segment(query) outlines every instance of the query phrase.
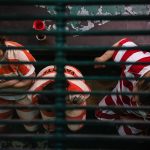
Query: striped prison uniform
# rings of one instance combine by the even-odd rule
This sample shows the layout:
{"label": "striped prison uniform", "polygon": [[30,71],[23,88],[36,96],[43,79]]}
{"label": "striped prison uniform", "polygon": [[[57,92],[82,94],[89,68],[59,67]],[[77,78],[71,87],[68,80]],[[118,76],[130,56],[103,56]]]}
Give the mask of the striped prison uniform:
{"label": "striped prison uniform", "polygon": [[[34,72],[35,74],[35,69],[33,65],[31,64],[0,64],[0,76],[5,77],[17,77],[21,76],[30,77]],[[28,50],[24,49],[25,50],[17,50],[13,49],[11,50],[6,50],[2,59],[1,60],[1,61],[14,62],[19,62],[23,61],[30,62],[34,62],[35,60]],[[25,94],[3,94],[1,93],[0,96],[0,104],[3,105],[7,105],[11,104],[11,105],[15,104],[20,105],[29,105],[33,103],[27,99],[27,95]],[[17,109],[16,111],[20,119],[26,119],[30,120],[38,114],[37,111],[28,110],[22,109]],[[11,119],[13,116],[13,110],[9,109],[0,109],[0,119]],[[6,43],[5,43],[7,47],[22,47],[22,45],[16,42],[10,41],[6,41]],[[25,127],[28,131],[32,131],[35,130],[36,126],[34,125],[24,125]],[[6,125],[2,124],[0,126],[0,131],[4,131],[6,129]],[[4,88],[4,90],[13,90],[13,88]],[[1,83],[6,81],[4,80],[0,80]],[[2,93],[2,88],[0,89]],[[16,89],[19,90],[21,89]]]}
{"label": "striped prison uniform", "polygon": [[[67,80],[69,84],[68,88],[65,90],[69,91],[86,92],[92,91],[90,89],[83,79],[67,79]],[[67,120],[85,120],[86,118],[86,110],[78,109],[80,110],[72,109],[74,110],[69,110],[65,111],[66,119]],[[54,81],[54,79],[37,79],[34,84],[30,90],[33,91],[40,91],[44,89],[47,85]],[[47,67],[41,70],[37,76],[40,77],[55,77],[56,75],[56,70],[55,66],[50,65],[52,66],[47,66]],[[74,77],[72,78],[79,77],[83,77],[83,76],[79,70],[74,67],[67,65],[64,70],[65,70],[64,73],[65,77]],[[41,110],[41,116],[43,120],[54,120],[55,118],[55,112],[50,110],[46,111],[47,110]],[[89,94],[70,94],[69,97],[69,99],[73,99],[75,97],[79,97],[80,95],[80,100],[82,100],[82,102],[78,104],[81,106],[86,106],[86,100],[89,96]],[[83,127],[83,124],[67,124],[68,128],[72,131],[76,131]],[[49,132],[51,132],[55,130],[55,128],[54,124],[44,125],[42,126]],[[31,101],[36,101],[37,97],[36,93],[35,95],[29,95],[29,99],[31,99]],[[73,104],[68,104],[66,101],[66,105],[71,105]]]}
{"label": "striped prison uniform", "polygon": [[[96,117],[100,120],[117,120],[121,119],[121,115],[122,116],[135,120],[143,120],[145,119],[147,114],[145,112],[141,111],[135,111],[127,110],[119,112],[110,110],[105,110],[98,109],[95,113]],[[150,53],[148,52],[143,51],[139,50],[116,50],[113,54],[113,60],[116,62],[150,62]],[[134,101],[133,100],[133,95],[110,95],[106,96],[99,102],[99,106],[108,106],[112,105],[117,106],[133,106],[138,107],[138,104]],[[150,70],[150,65],[146,64],[140,64],[136,65],[132,64],[124,64],[120,67],[122,68],[121,77],[136,77],[140,78],[141,77]],[[133,87],[137,82],[136,80],[126,79],[121,79],[123,80],[119,80],[116,86],[113,90],[113,92],[131,92],[133,91]],[[117,129],[118,133],[121,135],[133,135],[142,134],[143,130],[143,127],[127,125],[120,125]],[[119,42],[118,46],[123,47],[133,47],[137,46],[135,43],[126,38]]]}

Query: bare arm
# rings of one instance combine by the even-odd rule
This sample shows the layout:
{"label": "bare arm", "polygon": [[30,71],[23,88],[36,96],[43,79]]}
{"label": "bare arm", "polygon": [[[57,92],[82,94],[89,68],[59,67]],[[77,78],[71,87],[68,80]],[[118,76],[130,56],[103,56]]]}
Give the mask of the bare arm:
{"label": "bare arm", "polygon": [[[105,62],[109,60],[112,56],[114,52],[114,50],[109,50],[105,52],[102,56],[98,57],[97,57],[93,60],[96,62]],[[95,64],[94,68],[104,68],[105,66],[106,65],[96,64]]]}
{"label": "bare arm", "polygon": [[[109,60],[111,58],[112,58],[114,51],[115,50],[107,50],[104,54],[100,56],[95,58],[94,61],[97,62],[105,62]],[[103,68],[106,66],[104,65],[96,64],[95,63],[94,68]],[[121,41],[119,41],[113,45],[113,47],[117,47],[119,42]]]}
{"label": "bare arm", "polygon": [[10,80],[8,81],[4,81],[0,82],[0,89],[3,88],[10,88],[14,86],[14,84],[15,84],[19,81],[17,80]]}
{"label": "bare arm", "polygon": [[[30,87],[33,82],[33,80],[21,80],[23,81],[17,80],[10,80],[8,81],[4,81],[0,83],[0,89],[5,88],[26,88]],[[31,77],[35,77],[35,73],[34,72],[31,76]]]}
{"label": "bare arm", "polygon": [[[28,88],[32,85],[33,81],[34,80],[32,80],[26,79],[28,80],[23,80],[16,83],[13,87],[14,88]],[[34,73],[29,77],[35,77],[35,73]]]}

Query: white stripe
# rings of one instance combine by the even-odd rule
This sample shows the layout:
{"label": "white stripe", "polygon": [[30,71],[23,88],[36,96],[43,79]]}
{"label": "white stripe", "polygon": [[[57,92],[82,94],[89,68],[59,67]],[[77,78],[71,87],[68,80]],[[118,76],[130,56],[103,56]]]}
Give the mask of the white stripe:
{"label": "white stripe", "polygon": [[134,127],[129,126],[129,127],[131,130],[133,134],[138,134],[142,132],[143,131]]}
{"label": "white stripe", "polygon": [[116,55],[114,59],[114,61],[119,62],[121,61],[119,60],[121,60],[123,56],[126,51],[127,50],[119,50]]}
{"label": "white stripe", "polygon": [[130,57],[127,57],[129,58],[125,61],[130,62],[136,62],[141,59],[143,58],[150,57],[150,54],[146,53],[148,54],[145,54],[141,51],[133,53]]}
{"label": "white stripe", "polygon": [[[32,87],[31,86],[30,91],[33,91],[45,83],[49,81],[53,81],[53,79],[40,79],[36,80]],[[56,72],[52,72],[54,73],[45,74],[47,75],[42,76],[43,78],[46,77],[55,77],[56,76]]]}
{"label": "white stripe", "polygon": [[[88,92],[91,90],[89,88],[83,81],[79,80],[67,80],[70,82],[74,84],[80,88],[81,88],[82,91],[87,91]],[[44,80],[40,79],[38,80],[36,80],[36,81],[32,87],[31,87],[30,91],[34,91],[39,87],[45,83],[51,80],[49,79],[42,79]],[[52,72],[54,73],[50,73],[43,76],[44,77],[55,77],[56,73],[57,72]],[[68,77],[75,77],[69,74],[65,73],[65,76]],[[31,98],[31,95],[29,95],[29,98]],[[89,97],[89,95],[84,96],[87,97]],[[53,81],[52,79],[51,81]]]}
{"label": "white stripe", "polygon": [[[117,114],[111,110],[101,110],[103,114],[104,114],[112,115]],[[109,106],[107,105],[105,100],[107,96],[105,96],[102,100],[101,102],[100,100],[99,106]],[[104,120],[110,120],[110,119],[102,118],[99,119]],[[111,120],[115,120],[113,119],[111,119]]]}
{"label": "white stripe", "polygon": [[48,116],[44,115],[45,114],[41,111],[40,110],[43,121],[44,120],[55,120],[56,116],[55,118],[55,114],[52,118],[52,116]]}
{"label": "white stripe", "polygon": [[25,129],[30,132],[36,131],[38,129],[38,125],[24,125]]}
{"label": "white stripe", "polygon": [[[126,126],[132,131],[130,132],[134,135],[136,135],[142,132],[142,130],[136,128],[131,126]],[[123,136],[127,135],[125,132],[124,126],[120,126],[118,130],[119,135]]]}
{"label": "white stripe", "polygon": [[[85,92],[89,92],[90,90],[88,86],[82,81],[78,79],[79,80],[67,80],[70,82],[74,84],[80,88],[81,88],[81,90]],[[69,74],[65,73],[66,77],[74,77]]]}
{"label": "white stripe", "polygon": [[[8,59],[15,59],[23,61],[30,61],[27,56],[26,56],[24,52],[20,51],[10,50],[12,51],[7,51]],[[31,64],[24,64],[29,70],[29,72],[23,76],[29,76],[34,73],[35,69],[33,65]]]}
{"label": "white stripe", "polygon": [[128,134],[125,133],[124,126],[121,125],[118,129],[118,131],[119,135],[124,136]]}
{"label": "white stripe", "polygon": [[[25,98],[26,95],[18,95],[6,96],[2,96],[1,94],[0,98],[6,99],[7,100],[11,100],[9,101],[14,100],[20,100],[24,98]],[[11,90],[9,87],[8,89],[4,89],[7,90]],[[22,91],[21,88],[20,90]]]}
{"label": "white stripe", "polygon": [[[76,131],[83,127],[85,125],[83,124],[75,124],[77,125],[73,124],[69,124],[67,125],[70,130],[72,131]],[[86,120],[86,115],[84,115],[81,119],[82,121],[85,120]]]}
{"label": "white stripe", "polygon": [[35,71],[35,67],[32,65],[26,65],[26,66],[29,70],[29,72],[23,76],[27,77],[26,76],[28,77],[32,75]]}
{"label": "white stripe", "polygon": [[[116,55],[114,60],[117,62],[121,62],[120,61],[127,50],[120,50],[116,53],[118,54]],[[137,46],[135,43],[131,42],[127,42],[123,44],[122,47],[133,47]]]}
{"label": "white stripe", "polygon": [[149,71],[150,71],[150,64],[149,66],[145,66],[139,73],[141,76],[141,77],[146,73]]}
{"label": "white stripe", "polygon": [[33,110],[28,112],[24,112],[20,110],[16,110],[18,115],[21,119],[31,120],[36,119],[34,118],[38,115],[39,111],[35,110]]}
{"label": "white stripe", "polygon": [[73,71],[76,75],[76,76],[81,77],[83,77],[82,73],[77,69],[74,67],[70,66],[66,65],[68,66],[65,66],[65,68]]}
{"label": "white stripe", "polygon": [[121,46],[124,47],[136,47],[137,45],[133,42],[129,41],[125,43]]}
{"label": "white stripe", "polygon": [[38,76],[38,77],[43,75],[44,72],[50,69],[55,68],[55,66],[51,65],[49,66],[48,66],[43,69],[39,72],[37,76]]}

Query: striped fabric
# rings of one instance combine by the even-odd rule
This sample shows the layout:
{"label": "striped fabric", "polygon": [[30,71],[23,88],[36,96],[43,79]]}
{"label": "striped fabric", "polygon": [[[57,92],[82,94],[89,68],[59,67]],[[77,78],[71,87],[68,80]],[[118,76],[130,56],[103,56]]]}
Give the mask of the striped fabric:
{"label": "striped fabric", "polygon": [[[0,64],[0,76],[5,77],[10,77],[15,76],[13,77],[24,76],[29,76],[33,74],[35,70],[34,66],[29,64]],[[8,50],[4,53],[4,57],[0,60],[2,61],[13,62],[20,62],[22,61],[33,62],[35,61],[34,57],[30,54],[28,50]],[[7,95],[0,95],[0,105],[15,105],[15,104],[19,105],[24,106],[32,104],[36,104],[26,98],[28,97],[27,96],[22,94],[19,95],[15,94],[11,94]],[[37,110],[33,110],[17,109],[16,112],[20,119],[31,120],[35,119],[38,117],[39,113]],[[12,118],[13,116],[14,111],[10,109],[5,110],[1,109],[0,112],[0,119],[3,120]],[[14,47],[22,47],[22,45],[18,43],[11,41],[6,41],[6,46],[9,47],[9,46]],[[34,131],[36,130],[38,126],[33,124],[31,125],[24,125],[27,131]],[[7,130],[6,128],[6,124],[1,124],[0,127],[0,132],[3,132]],[[10,88],[4,88],[5,91],[6,90],[13,90]],[[0,83],[5,82],[5,80],[1,80]],[[3,89],[0,89],[2,91]]]}
{"label": "striped fabric", "polygon": [[[139,50],[119,50],[114,52],[113,56],[113,60],[116,62],[150,62],[150,53]],[[121,119],[121,115],[131,119],[143,119],[147,116],[144,112],[138,111],[132,111],[130,110],[117,112],[109,110],[96,110],[96,117],[101,120],[110,120]],[[99,106],[108,106],[112,105],[121,106],[138,106],[137,103],[132,100],[133,96],[131,95],[113,95],[109,96],[105,96],[99,103]],[[122,67],[121,77],[141,77],[150,70],[150,65],[145,64],[137,65],[132,64],[126,65],[123,64],[121,67]],[[134,85],[138,82],[135,80],[126,80],[125,79],[118,81],[118,82],[116,86],[113,90],[113,92],[132,92]],[[139,134],[141,131],[142,133],[142,127],[138,128],[133,127],[129,126],[121,126],[118,128],[118,132],[121,136],[122,135]],[[118,46],[123,47],[133,47],[137,46],[137,45],[128,39],[124,39],[119,42]]]}
{"label": "striped fabric", "polygon": [[[34,66],[31,64],[0,64],[0,76],[5,77],[10,77],[15,76],[13,77],[24,76],[29,76],[33,74],[35,70]],[[32,56],[28,50],[8,50],[4,53],[4,57],[0,60],[2,61],[13,62],[24,62],[22,61],[30,62],[34,62],[35,60],[33,56]],[[0,95],[0,98],[3,98],[9,100],[17,100],[22,98],[26,96],[24,95]],[[11,41],[7,41],[6,44],[7,47],[11,46],[18,47],[22,47],[22,45],[18,43]],[[1,83],[5,81],[6,80],[0,80]],[[13,90],[9,88],[7,89],[5,88],[5,90],[11,90]]]}
{"label": "striped fabric", "polygon": [[[69,84],[68,91],[74,91],[83,92],[87,91],[87,92],[91,91],[87,84],[86,84],[84,80],[77,79],[75,80],[68,79]],[[85,120],[86,118],[86,111],[84,110],[70,110],[66,111],[66,119],[69,120]],[[40,80],[36,80],[34,84],[30,90],[33,91],[40,91],[44,89],[47,85],[54,81],[53,79],[46,79]],[[55,77],[56,75],[56,67],[54,66],[48,66],[41,70],[37,76],[40,77]],[[74,67],[68,65],[66,66],[65,67],[65,76],[68,77],[83,77],[83,76],[79,70]],[[86,100],[89,96],[89,94],[76,94],[74,95],[69,95],[69,99],[71,100],[75,98],[80,98],[80,100],[82,99],[81,103],[78,105],[85,106],[86,106]],[[50,111],[46,112],[41,110],[41,115],[44,120],[47,119],[51,120],[55,119],[55,113]],[[72,124],[68,124],[68,128],[73,131],[79,130],[79,129],[84,126],[81,124],[74,125]],[[55,127],[52,125],[44,125],[44,128],[50,132],[55,130]],[[37,101],[37,95],[29,95],[29,100],[30,98],[32,102]],[[70,103],[65,103],[68,105],[73,105]]]}

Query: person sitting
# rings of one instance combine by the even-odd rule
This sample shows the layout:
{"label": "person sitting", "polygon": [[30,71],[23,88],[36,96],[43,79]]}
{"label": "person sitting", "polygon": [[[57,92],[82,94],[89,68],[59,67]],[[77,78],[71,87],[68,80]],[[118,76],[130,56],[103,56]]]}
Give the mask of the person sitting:
{"label": "person sitting", "polygon": [[[30,101],[39,101],[37,102],[41,105],[46,105],[50,104],[51,105],[56,104],[56,99],[58,96],[59,95],[55,95],[53,91],[57,90],[54,85],[55,85],[55,79],[37,79],[31,88],[30,91],[34,91],[38,92],[39,91],[48,90],[52,92],[50,95],[50,93],[46,94],[35,94],[27,96],[32,100]],[[90,92],[91,90],[90,88],[85,81],[86,80],[80,79],[66,79],[65,89],[70,92]],[[65,104],[68,105],[74,105],[85,106],[87,105],[86,101],[90,94],[70,94],[65,97]],[[82,109],[72,109],[70,110],[65,110],[66,120],[77,120],[81,121],[86,119],[86,110]],[[48,77],[54,78],[56,76],[57,70],[55,66],[51,65],[52,66],[48,66],[43,69],[38,73],[37,77],[43,77],[41,78]],[[68,77],[72,77],[74,78],[79,77],[83,77],[83,76],[80,71],[76,68],[72,66],[66,65],[64,70],[64,74],[66,78]],[[50,110],[45,109],[47,110],[40,110],[41,114],[43,120],[54,120],[56,119],[55,114],[56,116],[56,112],[52,110],[48,109]],[[67,124],[67,127],[72,131],[77,131],[83,127],[83,124],[81,123],[79,124]],[[56,126],[52,123],[53,124],[44,124],[43,126],[46,131],[51,132],[55,131]]]}
{"label": "person sitting", "polygon": [[[22,45],[16,42],[7,40],[4,36],[0,37],[0,47],[1,45],[0,54],[0,61],[3,62],[9,62],[7,63],[1,63],[0,66],[0,76],[5,78],[1,79],[0,80],[0,104],[1,106],[6,105],[11,105],[15,104],[20,105],[29,105],[33,103],[28,99],[26,94],[22,94],[9,92],[9,91],[14,90],[21,91],[25,90],[26,92],[30,88],[34,81],[31,79],[20,79],[20,77],[35,77],[35,67],[31,64],[19,64],[21,62],[33,62],[37,61],[35,59],[28,50],[24,49],[9,49],[9,47],[23,47]],[[29,120],[32,118],[36,118],[38,115],[38,111],[33,110],[17,109],[15,110],[20,118],[21,119]],[[0,109],[0,120],[9,119],[13,117],[13,110],[11,109]],[[27,131],[33,131],[37,129],[37,125],[24,125]],[[1,123],[0,128],[0,132],[4,132],[8,130],[6,125]],[[15,79],[4,79],[7,77],[15,77]],[[3,92],[8,90],[8,93]],[[17,61],[18,63],[17,65],[16,63]]]}
{"label": "person sitting", "polygon": [[[116,92],[116,95],[106,95],[103,99],[99,101],[99,106],[131,106],[139,108],[137,107],[144,105],[149,106],[150,104],[150,95],[140,95],[126,94],[118,95],[117,93],[139,92],[144,91],[150,91],[150,84],[149,80],[145,79],[150,77],[150,64],[147,63],[150,62],[150,53],[148,52],[137,49],[130,49],[128,47],[136,47],[137,45],[132,41],[127,38],[125,38],[120,40],[113,45],[114,49],[116,48],[114,47],[120,47],[120,49],[119,50],[110,50],[106,51],[103,55],[100,56],[95,58],[95,62],[105,62],[111,59],[116,62],[132,62],[132,64],[122,64],[121,67],[122,67],[121,78],[118,82],[117,84],[112,91],[112,92]],[[149,113],[145,111],[141,111],[139,110],[135,111],[131,110],[120,110],[97,109],[95,112],[97,119],[102,120],[144,120],[142,121],[149,119]],[[143,125],[120,125],[118,126],[117,127],[117,132],[121,135],[132,135],[145,134],[147,131],[147,127]],[[103,68],[106,66],[99,64],[95,64],[94,68]],[[128,48],[128,49],[121,49],[122,47],[124,48]],[[135,64],[137,63],[142,63],[140,64]],[[132,78],[134,79],[129,79]],[[137,80],[140,79],[142,80]]]}

